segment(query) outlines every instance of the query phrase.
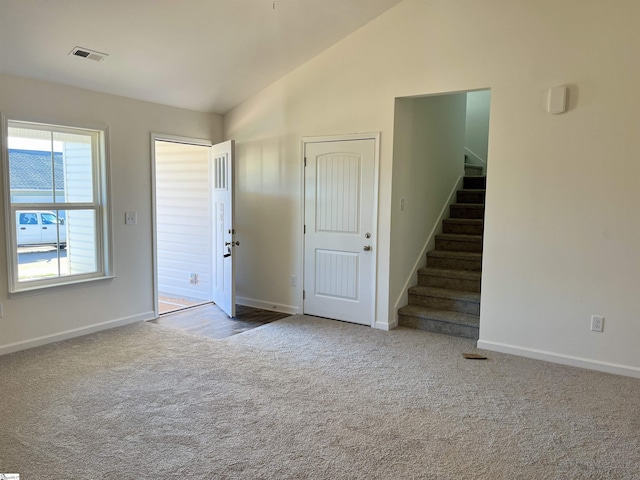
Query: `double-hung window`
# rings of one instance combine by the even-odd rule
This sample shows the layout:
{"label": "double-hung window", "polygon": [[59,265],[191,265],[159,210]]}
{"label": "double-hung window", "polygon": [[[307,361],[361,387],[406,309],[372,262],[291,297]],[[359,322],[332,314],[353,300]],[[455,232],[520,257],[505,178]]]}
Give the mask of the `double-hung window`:
{"label": "double-hung window", "polygon": [[4,118],[3,124],[6,142],[3,143],[4,184],[8,255],[9,288],[11,293],[97,279],[112,276],[110,244],[108,165],[106,149],[106,129],[82,128],[29,122]]}

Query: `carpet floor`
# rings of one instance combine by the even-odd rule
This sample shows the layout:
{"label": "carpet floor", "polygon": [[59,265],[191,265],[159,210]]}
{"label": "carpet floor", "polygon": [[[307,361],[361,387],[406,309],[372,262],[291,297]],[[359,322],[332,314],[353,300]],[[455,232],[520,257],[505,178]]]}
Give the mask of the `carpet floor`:
{"label": "carpet floor", "polygon": [[220,341],[144,323],[119,328],[0,357],[0,472],[21,473],[21,480],[52,478],[73,479],[450,479],[640,479],[640,380],[494,353],[485,361],[463,359],[461,354],[473,350],[474,341],[400,328],[387,333],[362,326],[296,315]]}

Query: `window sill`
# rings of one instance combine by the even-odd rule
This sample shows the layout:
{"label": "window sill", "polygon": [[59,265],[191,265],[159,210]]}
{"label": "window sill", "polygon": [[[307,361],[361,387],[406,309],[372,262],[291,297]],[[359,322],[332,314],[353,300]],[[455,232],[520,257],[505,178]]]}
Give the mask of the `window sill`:
{"label": "window sill", "polygon": [[47,285],[37,285],[30,287],[20,288],[9,292],[9,298],[20,298],[25,296],[29,296],[43,294],[52,293],[56,291],[62,291],[87,286],[103,283],[109,283],[117,276],[113,275],[107,275],[98,277],[78,279]]}

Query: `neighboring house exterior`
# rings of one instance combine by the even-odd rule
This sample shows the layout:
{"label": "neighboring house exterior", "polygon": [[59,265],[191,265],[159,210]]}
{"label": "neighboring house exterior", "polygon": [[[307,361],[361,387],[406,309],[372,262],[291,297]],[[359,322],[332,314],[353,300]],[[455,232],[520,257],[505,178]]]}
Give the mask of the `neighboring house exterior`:
{"label": "neighboring house exterior", "polygon": [[9,149],[11,201],[15,203],[28,203],[49,202],[53,201],[52,194],[55,182],[55,194],[57,199],[64,199],[65,179],[63,165],[63,152],[54,152],[54,176],[51,175],[51,152],[34,150]]}

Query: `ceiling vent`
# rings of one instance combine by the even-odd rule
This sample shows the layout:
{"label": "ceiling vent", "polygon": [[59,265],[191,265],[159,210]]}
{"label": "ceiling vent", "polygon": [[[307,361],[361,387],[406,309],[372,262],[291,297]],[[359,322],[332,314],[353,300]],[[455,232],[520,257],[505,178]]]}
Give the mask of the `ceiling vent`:
{"label": "ceiling vent", "polygon": [[105,60],[103,59],[109,55],[107,54],[98,52],[81,47],[74,47],[72,51],[68,54],[75,56],[92,60],[96,61],[100,61]]}

